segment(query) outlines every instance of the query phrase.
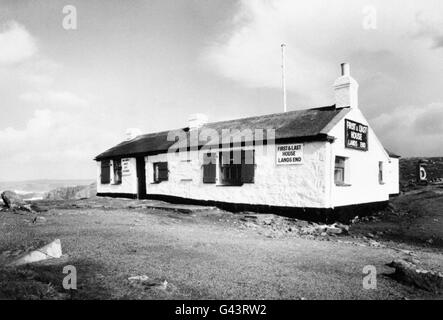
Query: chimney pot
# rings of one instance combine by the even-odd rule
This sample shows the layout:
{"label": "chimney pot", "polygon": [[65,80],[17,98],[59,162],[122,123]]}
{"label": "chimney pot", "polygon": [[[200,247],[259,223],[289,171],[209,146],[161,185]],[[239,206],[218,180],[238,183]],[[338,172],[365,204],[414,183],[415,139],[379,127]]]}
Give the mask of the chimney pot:
{"label": "chimney pot", "polygon": [[195,113],[197,114],[191,114],[188,119],[188,126],[191,130],[200,128],[208,122],[208,118],[205,114],[199,113]]}
{"label": "chimney pot", "polygon": [[341,76],[334,82],[335,100],[337,108],[349,107],[354,108],[358,108],[358,84],[356,80],[351,77],[350,72],[350,65],[347,63],[341,63]]}
{"label": "chimney pot", "polygon": [[128,128],[125,133],[126,141],[129,141],[134,139],[140,135],[141,135],[141,130],[137,128]]}
{"label": "chimney pot", "polygon": [[350,74],[350,67],[349,63],[342,63],[341,66],[341,75],[344,76],[349,76]]}

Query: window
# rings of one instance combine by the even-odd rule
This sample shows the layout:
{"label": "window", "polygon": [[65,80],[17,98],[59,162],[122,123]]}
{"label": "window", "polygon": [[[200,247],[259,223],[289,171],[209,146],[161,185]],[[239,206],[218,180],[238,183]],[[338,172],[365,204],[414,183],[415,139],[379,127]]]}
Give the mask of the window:
{"label": "window", "polygon": [[344,157],[336,156],[335,159],[334,180],[336,185],[341,186],[343,186],[347,185],[348,179],[349,181],[348,176],[349,174],[346,169],[348,159]]}
{"label": "window", "polygon": [[379,161],[378,170],[379,168],[378,175],[379,183],[382,184],[384,184],[383,169],[383,162],[381,161]]}
{"label": "window", "polygon": [[168,181],[169,172],[168,169],[168,163],[166,162],[158,162],[153,164],[154,174],[154,183],[159,183],[163,181]]}
{"label": "window", "polygon": [[105,161],[101,161],[101,184],[109,184],[110,182],[110,161],[108,160],[103,160]]}
{"label": "window", "polygon": [[121,159],[116,159],[118,160],[113,160],[113,169],[114,177],[113,184],[121,184],[122,182],[122,164]]}
{"label": "window", "polygon": [[232,150],[227,152],[220,152],[220,176],[221,184],[226,185],[241,185],[245,183],[254,183],[255,165],[255,161],[254,157],[255,155],[254,150]]}
{"label": "window", "polygon": [[205,153],[203,157],[203,183],[216,183],[216,154],[214,153]]}

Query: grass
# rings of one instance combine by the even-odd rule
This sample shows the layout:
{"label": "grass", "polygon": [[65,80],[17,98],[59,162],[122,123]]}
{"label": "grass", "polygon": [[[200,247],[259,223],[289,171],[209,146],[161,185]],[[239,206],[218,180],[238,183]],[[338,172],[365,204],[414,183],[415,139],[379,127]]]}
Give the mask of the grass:
{"label": "grass", "polygon": [[[400,284],[386,275],[394,271],[385,265],[404,254],[393,248],[396,243],[382,249],[339,242],[334,238],[324,241],[287,235],[274,238],[270,238],[254,229],[244,228],[239,215],[217,210],[188,214],[145,208],[142,202],[131,200],[105,199],[76,201],[40,202],[39,207],[45,211],[38,214],[46,219],[33,224],[30,216],[5,213],[0,214],[0,252],[31,248],[59,237],[65,257],[12,269],[4,267],[0,271],[0,298],[5,299],[280,299],[399,299],[405,298],[418,299],[426,298],[439,299],[443,297]],[[73,265],[77,268],[78,289],[69,293],[62,286],[64,265]],[[377,269],[377,290],[365,290],[362,285],[364,265],[374,265]],[[430,266],[443,266],[443,256],[440,251],[431,249],[423,252],[416,250],[417,256]],[[146,275],[151,281],[160,283],[166,280],[168,284],[165,288],[128,280],[129,276]],[[3,256],[0,264],[12,258]],[[408,248],[408,243],[401,243],[402,248]]]}

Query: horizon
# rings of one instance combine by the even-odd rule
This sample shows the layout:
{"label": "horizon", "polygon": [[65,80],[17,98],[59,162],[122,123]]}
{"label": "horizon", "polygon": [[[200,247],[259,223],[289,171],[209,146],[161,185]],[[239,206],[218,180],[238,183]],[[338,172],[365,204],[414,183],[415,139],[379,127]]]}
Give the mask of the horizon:
{"label": "horizon", "polygon": [[[288,111],[334,104],[332,83],[339,76],[340,62],[350,62],[352,75],[360,84],[360,108],[385,147],[403,158],[443,157],[443,92],[440,85],[443,81],[443,18],[440,14],[443,4],[440,0],[430,0],[422,3],[414,0],[372,1],[371,6],[362,0],[352,2],[344,0],[301,2],[287,0],[249,1],[243,0],[183,1],[134,0],[130,4],[113,0],[104,2],[75,0],[68,4],[76,9],[76,28],[66,29],[66,1],[54,0],[43,6],[34,1],[7,1],[0,3],[0,46],[5,49],[0,52],[0,92],[3,115],[0,119],[0,140],[3,144],[0,159],[0,181],[6,182],[49,180],[95,180],[96,172],[95,156],[123,141],[126,128],[138,128],[144,133],[156,132],[185,127],[188,115],[203,112],[214,122],[282,112],[281,67],[281,44],[286,43],[286,75]],[[315,23],[321,14],[322,23]]]}

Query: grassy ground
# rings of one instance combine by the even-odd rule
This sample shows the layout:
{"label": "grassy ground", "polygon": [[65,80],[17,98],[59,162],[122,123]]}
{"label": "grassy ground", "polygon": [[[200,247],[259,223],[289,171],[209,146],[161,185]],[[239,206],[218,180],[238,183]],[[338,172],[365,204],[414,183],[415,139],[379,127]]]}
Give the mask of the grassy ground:
{"label": "grassy ground", "polygon": [[443,250],[443,188],[433,187],[432,186],[409,192],[392,200],[391,205],[391,210],[387,210],[377,217],[376,221],[359,223],[353,226],[352,231],[357,234],[371,233],[378,236],[378,238],[386,240],[391,240],[421,247],[432,248],[439,250]]}
{"label": "grassy ground", "polygon": [[[142,207],[144,202],[109,199],[96,199],[71,202],[40,202],[40,207],[49,210],[38,214],[42,219],[33,220],[34,215],[0,212],[0,265],[6,263],[22,252],[59,238],[65,255],[61,258],[16,268],[3,267],[0,271],[0,298],[7,299],[186,299],[418,299],[426,298],[441,300],[441,296],[404,285],[388,277],[393,270],[384,265],[406,254],[396,248],[414,250],[417,258],[430,268],[437,268],[443,265],[443,255],[440,248],[432,245],[420,246],[421,241],[412,243],[396,238],[379,239],[385,246],[371,247],[357,234],[371,231],[374,223],[356,223],[354,236],[314,238],[295,236],[287,232],[269,234],[264,228],[248,228],[241,216],[217,210],[188,214]],[[68,264],[77,268],[78,289],[68,293],[62,288],[63,268]],[[377,268],[377,290],[363,289],[363,268],[368,264]],[[440,210],[442,198],[436,197],[431,200],[436,205],[417,205],[417,209]],[[129,280],[129,276],[148,275],[151,284]],[[436,227],[426,219],[422,221],[426,229]],[[394,202],[401,207],[403,197]]]}

